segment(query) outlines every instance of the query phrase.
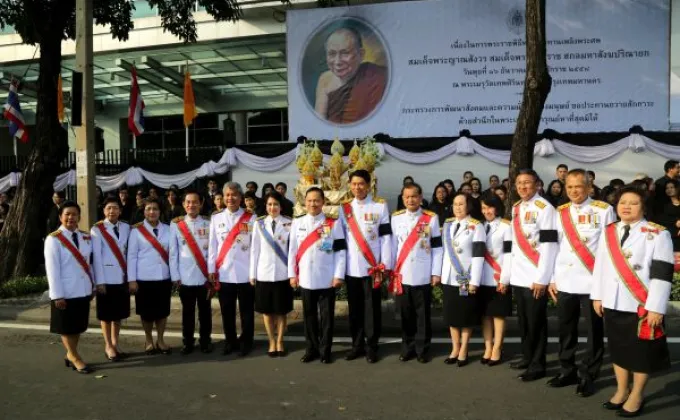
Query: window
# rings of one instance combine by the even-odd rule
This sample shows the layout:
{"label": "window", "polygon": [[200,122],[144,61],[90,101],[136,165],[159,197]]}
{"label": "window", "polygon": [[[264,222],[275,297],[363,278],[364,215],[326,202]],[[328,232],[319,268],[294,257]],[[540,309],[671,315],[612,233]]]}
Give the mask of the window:
{"label": "window", "polygon": [[248,135],[247,139],[248,143],[260,143],[283,142],[288,141],[288,126],[287,109],[277,109],[273,110],[252,111],[247,113],[247,119]]}

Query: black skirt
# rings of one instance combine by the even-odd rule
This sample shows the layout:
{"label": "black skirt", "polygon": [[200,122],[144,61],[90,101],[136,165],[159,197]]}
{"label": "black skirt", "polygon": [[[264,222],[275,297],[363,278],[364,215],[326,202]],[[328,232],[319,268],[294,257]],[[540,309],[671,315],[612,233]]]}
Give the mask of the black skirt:
{"label": "black skirt", "polygon": [[479,311],[478,299],[477,295],[468,294],[468,296],[460,296],[459,287],[447,285],[443,285],[444,322],[451,327],[458,328],[470,328],[481,324],[481,317]]}
{"label": "black skirt", "polygon": [[255,310],[260,313],[264,314],[281,315],[285,315],[292,311],[293,307],[293,289],[290,285],[289,280],[284,280],[270,282],[268,281],[257,281],[255,288]]}
{"label": "black skirt", "polygon": [[147,281],[137,280],[138,289],[135,295],[136,310],[136,314],[140,315],[142,321],[149,322],[157,321],[168,317],[170,313],[170,308],[172,288],[172,283],[169,279],[160,281]]}
{"label": "black skirt", "polygon": [[501,318],[511,316],[512,312],[512,289],[508,286],[504,295],[496,291],[496,287],[492,286],[480,286],[477,292],[481,316]]}
{"label": "black skirt", "polygon": [[62,310],[55,307],[55,300],[51,301],[51,309],[50,332],[62,335],[75,335],[80,334],[86,331],[88,326],[89,320],[90,306],[91,296],[77,298],[65,299],[66,303],[66,308]]}
{"label": "black skirt", "polygon": [[637,336],[638,318],[636,313],[605,309],[604,319],[611,359],[613,363],[627,370],[639,373],[652,373],[670,368],[670,357],[666,337],[654,340],[642,340]]}
{"label": "black skirt", "polygon": [[97,308],[97,319],[107,322],[118,321],[129,318],[130,312],[130,298],[128,284],[125,283],[121,284],[106,284],[106,294],[97,294],[96,298]]}

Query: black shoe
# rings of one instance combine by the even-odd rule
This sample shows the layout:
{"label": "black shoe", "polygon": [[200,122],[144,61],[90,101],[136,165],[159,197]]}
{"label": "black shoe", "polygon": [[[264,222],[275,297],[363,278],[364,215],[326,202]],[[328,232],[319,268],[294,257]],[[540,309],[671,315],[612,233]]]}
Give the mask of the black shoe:
{"label": "black shoe", "polygon": [[171,355],[172,353],[172,348],[169,347],[165,349],[158,348],[158,350],[161,354],[166,355]]}
{"label": "black shoe", "polygon": [[627,418],[631,418],[639,416],[642,412],[645,404],[645,401],[643,400],[637,411],[633,412],[625,410],[623,406],[615,412],[618,417]]}
{"label": "black shoe", "polygon": [[576,394],[580,396],[585,398],[589,397],[593,395],[595,391],[594,382],[591,378],[585,378],[580,381],[577,387]]}
{"label": "black shoe", "polygon": [[145,351],[144,351],[146,355],[154,355],[158,353],[158,349],[152,345],[150,348],[145,348]]}
{"label": "black shoe", "polygon": [[277,351],[277,356],[280,357],[286,357],[288,354],[289,353],[285,350],[279,350],[281,351]]}
{"label": "black shoe", "polygon": [[77,368],[75,364],[71,362],[66,358],[64,359],[65,367],[70,368],[80,374],[89,374],[93,372],[95,370],[86,365],[80,369]]}
{"label": "black shoe", "polygon": [[480,361],[481,364],[484,365],[488,365],[488,364],[490,360],[491,359],[487,358],[482,357]]}
{"label": "black shoe", "polygon": [[449,357],[444,360],[444,362],[445,364],[450,365],[456,364],[457,360],[458,361],[457,357]]}
{"label": "black shoe", "polygon": [[182,355],[187,355],[191,354],[194,350],[194,346],[184,345],[180,351],[181,356]]}
{"label": "black shoe", "polygon": [[513,362],[509,365],[511,369],[520,370],[526,370],[529,366],[529,362],[523,361],[525,360],[521,360],[519,361]]}
{"label": "black shoe", "polygon": [[607,410],[613,411],[622,409],[623,405],[624,405],[625,401],[621,403],[613,403],[610,401],[606,401],[606,402],[602,404],[602,407]]}
{"label": "black shoe", "polygon": [[350,361],[354,360],[366,354],[364,349],[362,347],[361,349],[357,348],[354,348],[348,352],[345,357],[345,360]]}
{"label": "black shoe", "polygon": [[300,360],[303,363],[309,363],[315,360],[319,357],[319,354],[315,352],[307,352],[309,353],[305,353]]}
{"label": "black shoe", "polygon": [[417,357],[417,361],[422,364],[425,364],[430,362],[430,357],[426,355],[421,355]]}
{"label": "black shoe", "polygon": [[105,357],[111,362],[117,362],[121,360],[120,356],[117,353],[114,357],[110,356],[105,352]]}
{"label": "black shoe", "polygon": [[469,364],[468,359],[463,359],[465,360],[458,359],[457,364],[458,367],[463,367]]}
{"label": "black shoe", "polygon": [[368,350],[366,354],[366,360],[369,364],[373,364],[377,362],[378,360],[378,358],[376,352],[373,350]]}
{"label": "black shoe", "polygon": [[545,371],[537,371],[531,372],[527,371],[517,376],[523,382],[531,382],[544,378],[546,375]]}
{"label": "black shoe", "polygon": [[200,347],[200,351],[205,354],[208,354],[213,352],[214,346],[211,344],[213,343],[208,343],[204,344],[201,344]]}
{"label": "black shoe", "polygon": [[558,374],[558,375],[550,379],[547,383],[548,386],[555,388],[560,388],[576,384],[578,383],[578,377],[574,374],[566,375]]}
{"label": "black shoe", "polygon": [[492,367],[499,365],[504,362],[503,361],[502,358],[497,360],[492,360],[490,359],[487,365],[487,366]]}
{"label": "black shoe", "polygon": [[241,348],[239,352],[239,356],[241,357],[245,357],[246,356],[252,351],[252,347],[250,346],[241,346]]}
{"label": "black shoe", "polygon": [[277,358],[278,356],[278,351],[268,351],[267,354],[270,358]]}
{"label": "black shoe", "polygon": [[228,345],[224,345],[222,352],[223,355],[227,355],[231,354],[233,350],[232,346]]}
{"label": "black shoe", "polygon": [[320,360],[322,364],[331,364],[332,362],[332,360],[330,352],[329,353],[325,353],[322,355]]}
{"label": "black shoe", "polygon": [[399,356],[399,360],[402,362],[407,362],[411,360],[416,357],[416,353],[412,351],[407,352],[403,353]]}

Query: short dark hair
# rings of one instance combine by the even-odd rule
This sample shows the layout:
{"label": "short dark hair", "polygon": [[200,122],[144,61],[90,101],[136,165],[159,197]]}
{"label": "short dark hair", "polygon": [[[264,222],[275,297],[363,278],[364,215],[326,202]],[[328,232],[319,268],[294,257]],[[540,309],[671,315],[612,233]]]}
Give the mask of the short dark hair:
{"label": "short dark hair", "polygon": [[257,200],[257,197],[255,193],[251,191],[246,191],[243,196],[244,202],[246,198],[247,199]]}
{"label": "short dark hair", "polygon": [[198,197],[200,203],[202,203],[204,201],[203,197],[196,189],[190,188],[189,189],[185,189],[183,196],[183,202],[187,197],[188,196],[194,194]]}
{"label": "short dark hair", "polygon": [[491,179],[496,178],[500,183],[500,179],[498,175],[492,174],[494,175],[490,175],[489,177],[489,181],[491,181]]}
{"label": "short dark hair", "polygon": [[646,200],[648,195],[646,190],[642,189],[638,186],[633,183],[622,186],[617,192],[616,199],[617,206],[622,196],[627,193],[631,193],[639,196],[643,204],[643,210],[645,210],[645,206]]}
{"label": "short dark hair", "polygon": [[272,190],[276,189],[275,188],[273,184],[268,182],[264,184],[263,184],[262,188],[262,192],[261,193],[263,197],[265,194],[265,190],[268,188]]}
{"label": "short dark hair", "polygon": [[322,189],[318,187],[311,187],[305,191],[305,199],[309,193],[312,192],[318,192],[321,196],[321,198],[325,200],[325,195]]}
{"label": "short dark hair", "polygon": [[[494,194],[490,194],[483,197],[481,201],[486,206],[494,208],[497,217],[502,217],[505,213],[505,207],[502,201],[499,197]],[[500,189],[501,187],[496,188]]]}
{"label": "short dark hair", "polygon": [[286,183],[284,182],[278,182],[275,187],[278,188],[280,186],[282,186],[287,192],[287,188],[288,188]]}
{"label": "short dark hair", "polygon": [[118,189],[119,194],[122,191],[128,191],[129,189],[127,185],[128,184],[125,184],[121,185]]}
{"label": "short dark hair", "polygon": [[666,190],[668,184],[673,184],[676,189],[676,194],[675,198],[676,198],[680,197],[680,183],[678,180],[672,179],[668,179],[663,185],[664,192],[655,192],[658,194],[664,194],[665,197],[665,188]]}
{"label": "short dark hair", "polygon": [[471,178],[469,182],[471,187],[471,185],[473,181],[477,181],[479,183],[480,187],[480,190],[483,186],[482,183],[480,179],[476,177],[472,177],[474,178]]}
{"label": "short dark hair", "polygon": [[462,191],[463,187],[466,186],[470,187],[470,189],[472,188],[470,182],[464,182],[460,184],[458,191]]}
{"label": "short dark hair", "polygon": [[626,185],[624,181],[622,179],[616,178],[610,181],[609,185],[613,187],[620,186],[622,187]]}
{"label": "short dark hair", "polygon": [[79,205],[74,201],[70,200],[66,200],[59,209],[59,216],[61,217],[63,213],[66,208],[75,208],[77,209],[79,214],[81,213],[81,209]]}
{"label": "short dark hair", "polygon": [[[451,203],[453,203],[458,196],[462,196],[465,197],[466,203],[466,211],[468,215],[470,215],[474,208],[474,198],[470,195],[460,192],[458,192],[454,194],[452,198]],[[453,212],[453,208],[452,206],[452,210]]]}
{"label": "short dark hair", "polygon": [[557,165],[556,170],[559,169],[563,168],[567,170],[568,171],[569,169],[567,165],[562,163],[562,164]]}
{"label": "short dark hair", "polygon": [[120,208],[122,209],[122,204],[119,199],[115,196],[109,196],[105,198],[102,205],[104,209],[108,204],[115,204]]}
{"label": "short dark hair", "polygon": [[586,174],[592,178],[594,180],[596,177],[596,175],[594,171],[590,170],[589,170],[585,172],[587,173]]}
{"label": "short dark hair", "polygon": [[148,205],[155,204],[156,204],[159,210],[161,209],[161,203],[160,199],[149,197],[148,197],[144,199],[143,204],[143,208],[145,209]]}
{"label": "short dark hair", "polygon": [[63,190],[59,190],[61,191],[54,191],[53,194],[57,194],[57,196],[64,200],[65,196],[65,191]]}
{"label": "short dark hair", "polygon": [[469,175],[474,176],[473,172],[468,170],[469,171],[465,171],[463,175],[464,178],[466,176],[464,175],[471,174]]}
{"label": "short dark hair", "polygon": [[521,175],[528,175],[533,177],[535,182],[539,181],[541,179],[540,178],[535,170],[531,168],[523,168],[518,170],[516,178],[520,176]]}
{"label": "short dark hair", "polygon": [[258,188],[258,184],[254,181],[249,181],[246,183],[246,187],[247,189],[249,185],[255,186],[254,187],[254,189],[257,190]]}
{"label": "short dark hair", "polygon": [[352,172],[349,177],[350,182],[353,177],[358,177],[362,179],[363,179],[369,186],[371,182],[371,178],[370,174],[367,170],[361,169],[359,169]]}
{"label": "short dark hair", "polygon": [[502,185],[497,186],[494,190],[494,193],[496,190],[500,190],[503,191],[507,196],[508,191],[506,187]]}
{"label": "short dark hair", "polygon": [[418,195],[421,195],[422,197],[422,187],[417,183],[413,182],[413,183],[403,186],[401,190],[401,195],[403,196],[405,190],[408,189],[416,189],[418,193]]}
{"label": "short dark hair", "polygon": [[676,167],[679,163],[677,160],[669,160],[665,162],[664,167],[664,171],[667,172],[672,169]]}
{"label": "short dark hair", "polygon": [[282,205],[283,201],[283,197],[280,193],[275,190],[267,194],[264,198],[264,203],[265,207],[269,198],[276,200],[279,204],[280,205]]}
{"label": "short dark hair", "polygon": [[413,177],[410,175],[408,175],[403,178],[402,183],[403,185],[408,179],[409,181],[410,179],[411,183],[415,182]]}

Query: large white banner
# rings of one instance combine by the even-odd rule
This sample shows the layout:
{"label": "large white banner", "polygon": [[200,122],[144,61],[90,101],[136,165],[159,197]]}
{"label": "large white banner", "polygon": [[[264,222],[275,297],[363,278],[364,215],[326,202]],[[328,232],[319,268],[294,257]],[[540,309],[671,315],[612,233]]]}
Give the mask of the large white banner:
{"label": "large white banner", "polygon": [[[469,129],[474,135],[512,133],[518,115],[525,75],[525,0],[425,0],[349,7],[290,11],[287,17],[288,94],[290,139],[303,135],[312,138],[355,138],[383,132],[395,137],[456,136],[461,129]],[[547,39],[552,88],[543,113],[541,129],[549,128],[562,132],[625,131],[637,123],[647,130],[667,130],[669,113],[669,0],[553,0],[547,6]]]}

